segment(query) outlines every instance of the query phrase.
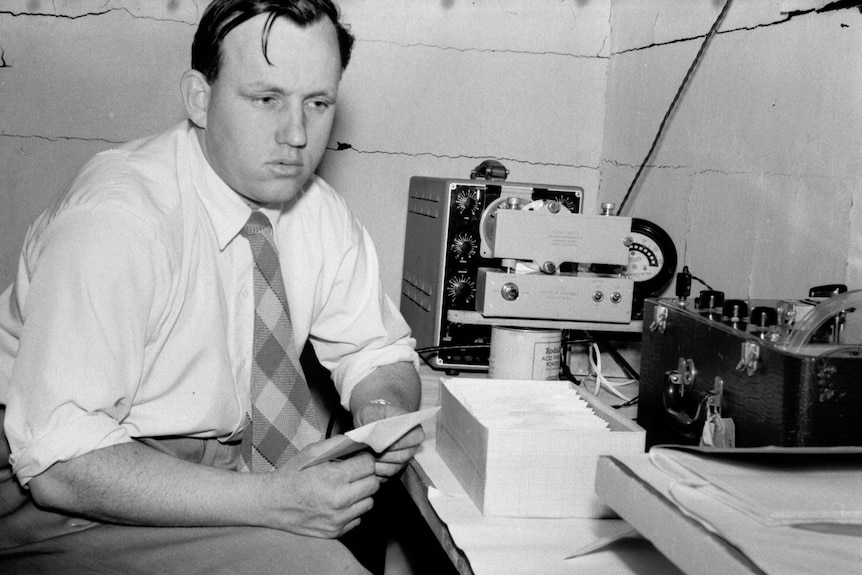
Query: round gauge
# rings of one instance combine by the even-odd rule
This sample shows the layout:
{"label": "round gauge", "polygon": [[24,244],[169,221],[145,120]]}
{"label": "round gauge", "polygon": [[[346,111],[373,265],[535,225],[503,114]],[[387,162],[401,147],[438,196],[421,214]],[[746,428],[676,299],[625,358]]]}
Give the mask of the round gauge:
{"label": "round gauge", "polygon": [[628,265],[623,273],[634,281],[635,300],[642,302],[643,298],[656,295],[664,289],[673,277],[676,270],[677,260],[677,255],[675,247],[669,235],[656,224],[640,218],[632,218],[631,235],[632,242],[629,246],[629,256]]}
{"label": "round gauge", "polygon": [[573,213],[577,213],[577,206],[574,200],[570,197],[566,195],[560,194],[553,198],[554,200],[558,202],[570,212]]}

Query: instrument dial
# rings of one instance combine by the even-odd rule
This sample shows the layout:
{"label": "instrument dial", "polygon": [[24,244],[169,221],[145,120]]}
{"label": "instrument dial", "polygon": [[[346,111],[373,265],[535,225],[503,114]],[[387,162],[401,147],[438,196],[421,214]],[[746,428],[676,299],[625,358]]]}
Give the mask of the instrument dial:
{"label": "instrument dial", "polygon": [[466,187],[460,189],[455,199],[455,203],[459,212],[465,215],[474,215],[479,210],[479,192],[477,188],[473,187]]}
{"label": "instrument dial", "polygon": [[463,275],[458,275],[450,278],[447,284],[447,293],[451,301],[458,304],[466,304],[472,302],[475,296],[475,283],[470,277]]}
{"label": "instrument dial", "polygon": [[629,246],[629,259],[624,275],[634,280],[635,299],[640,300],[660,293],[670,281],[676,271],[677,257],[675,246],[669,235],[657,225],[649,221],[632,217],[631,236],[632,242]]}
{"label": "instrument dial", "polygon": [[573,213],[577,213],[577,205],[571,197],[564,195],[558,195],[552,199],[558,202],[570,212]]}
{"label": "instrument dial", "polygon": [[664,256],[660,247],[650,238],[639,234],[635,236],[633,233],[634,243],[629,246],[629,257],[625,275],[634,280],[640,282],[653,278],[659,273],[664,262]]}
{"label": "instrument dial", "polygon": [[450,248],[453,253],[462,261],[466,261],[472,258],[476,253],[478,248],[476,240],[470,235],[465,233],[461,233],[455,237]]}

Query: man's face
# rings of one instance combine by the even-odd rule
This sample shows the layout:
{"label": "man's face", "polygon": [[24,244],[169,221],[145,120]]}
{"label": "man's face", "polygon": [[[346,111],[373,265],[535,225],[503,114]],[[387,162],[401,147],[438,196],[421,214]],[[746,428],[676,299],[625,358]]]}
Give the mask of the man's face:
{"label": "man's face", "polygon": [[217,79],[211,84],[204,129],[200,133],[205,156],[218,175],[241,196],[257,204],[264,204],[292,199],[302,188],[316,168],[325,150],[333,123],[338,85],[342,75],[335,26],[326,18],[303,29],[285,18],[277,18],[272,26],[267,48],[268,64],[262,50],[261,35],[266,16],[259,15],[238,26],[227,35],[222,46],[222,64]]}

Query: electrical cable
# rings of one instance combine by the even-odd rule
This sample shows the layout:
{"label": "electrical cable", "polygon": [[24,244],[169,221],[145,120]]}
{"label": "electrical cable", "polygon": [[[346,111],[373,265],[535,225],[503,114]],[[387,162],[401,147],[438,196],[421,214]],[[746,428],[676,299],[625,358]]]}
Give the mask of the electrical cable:
{"label": "electrical cable", "polygon": [[[599,354],[603,349],[609,353],[618,365],[632,378],[631,381],[618,384],[616,385],[624,385],[640,381],[640,375],[610,342],[595,335],[588,331],[584,334],[598,346]],[[615,409],[619,409],[632,406],[638,403],[639,396],[637,395],[619,404],[609,406]],[[577,381],[571,378],[573,381]]]}
{"label": "electrical cable", "polygon": [[678,88],[676,93],[661,122],[659,128],[643,161],[640,165],[617,211],[616,215],[621,215],[626,204],[629,199],[640,176],[651,157],[660,139],[668,120],[693,72],[700,60],[705,50],[708,43],[714,35],[720,23],[727,12],[732,0],[726,0],[724,6],[705,37],[694,59],[690,65],[683,80]]}
{"label": "electrical cable", "polygon": [[706,282],[702,279],[690,273],[688,266],[684,266],[682,272],[677,273],[675,295],[679,298],[683,300],[687,299],[691,293],[691,281],[696,280],[709,290],[714,291],[714,289]]}
{"label": "electrical cable", "polygon": [[[469,345],[447,346],[433,346],[421,348],[415,350],[417,354],[427,366],[435,370],[440,370],[440,366],[433,365],[426,356],[427,354],[445,350],[450,351],[479,350],[490,350],[490,344],[467,344]],[[484,371],[480,366],[476,366],[476,369],[460,368],[465,371]]]}
{"label": "electrical cable", "polygon": [[640,375],[613,345],[605,338],[595,336],[590,332],[585,332],[592,337],[602,350],[607,351],[621,368],[633,379],[640,380]]}
{"label": "electrical cable", "polygon": [[490,349],[490,344],[466,344],[468,345],[444,346],[432,346],[421,348],[415,350],[417,354],[421,354],[435,352],[445,350],[459,350],[482,349]]}
{"label": "electrical cable", "polygon": [[608,377],[603,374],[602,369],[601,351],[597,343],[592,343],[589,348],[589,354],[590,374],[583,382],[586,387],[586,380],[595,379],[595,387],[592,391],[593,395],[598,395],[601,387],[605,387],[609,392],[626,402],[632,401],[633,398],[628,397],[616,388],[631,384],[637,383],[637,379],[631,379],[617,383],[613,383],[609,381]]}
{"label": "electrical cable", "polygon": [[700,278],[696,276],[692,275],[691,278],[697,281],[707,288],[708,290],[713,291],[715,290],[710,285]]}

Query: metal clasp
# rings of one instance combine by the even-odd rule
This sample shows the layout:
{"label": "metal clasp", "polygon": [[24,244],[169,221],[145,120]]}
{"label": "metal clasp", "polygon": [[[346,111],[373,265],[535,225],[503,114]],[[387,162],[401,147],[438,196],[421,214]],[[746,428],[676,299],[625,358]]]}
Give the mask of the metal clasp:
{"label": "metal clasp", "polygon": [[724,380],[719,376],[714,377],[714,385],[713,389],[709,394],[706,401],[710,413],[714,413],[721,414],[721,406]]}
{"label": "metal clasp", "polygon": [[754,342],[744,341],[741,345],[741,358],[736,367],[736,371],[745,371],[749,377],[753,376],[757,371],[760,352],[760,346]]}
{"label": "metal clasp", "polygon": [[650,331],[657,331],[663,334],[666,328],[668,313],[668,308],[663,305],[657,305],[654,311],[655,313],[654,319],[650,326]]}
{"label": "metal clasp", "polygon": [[682,395],[686,387],[693,387],[697,374],[697,370],[692,359],[688,358],[684,358],[680,357],[678,363],[678,371],[681,376],[682,384],[681,395]]}

